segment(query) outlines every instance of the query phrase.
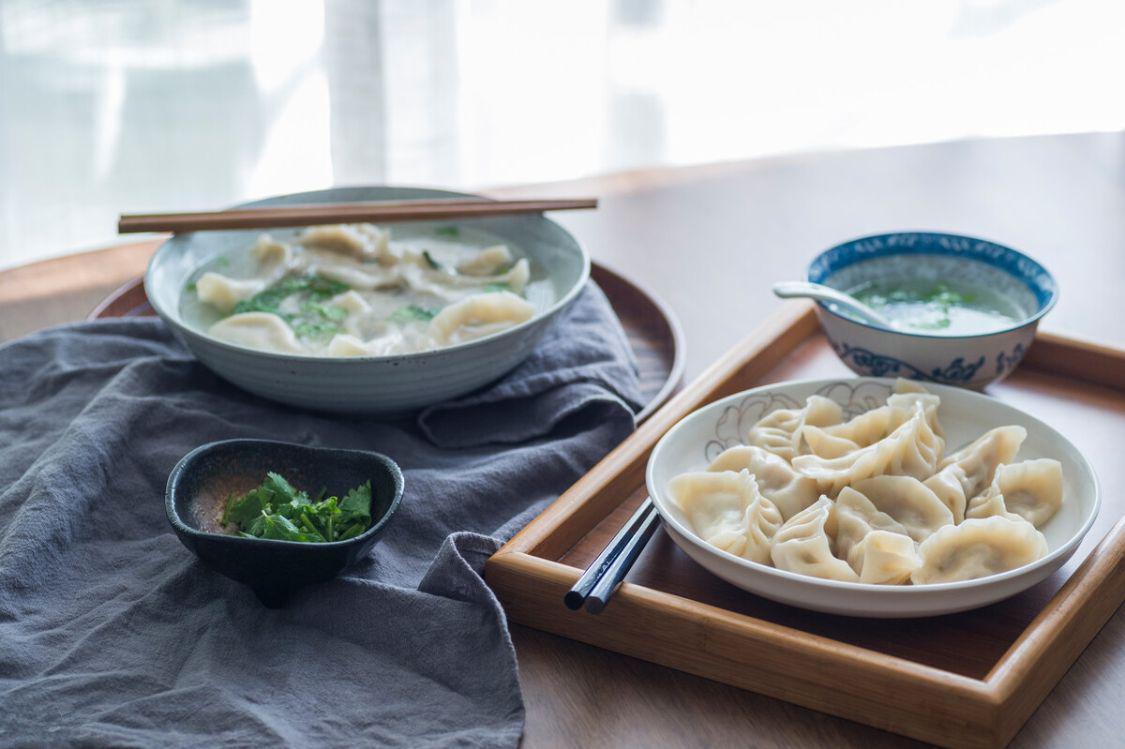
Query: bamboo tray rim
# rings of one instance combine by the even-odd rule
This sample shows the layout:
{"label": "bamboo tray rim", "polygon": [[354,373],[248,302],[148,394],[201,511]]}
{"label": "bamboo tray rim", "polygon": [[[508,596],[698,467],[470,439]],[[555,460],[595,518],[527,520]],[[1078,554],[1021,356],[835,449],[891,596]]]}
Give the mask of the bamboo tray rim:
{"label": "bamboo tray rim", "polygon": [[[980,746],[992,746],[1009,741],[1117,607],[1123,594],[1098,596],[1113,574],[1125,566],[1125,521],[1123,517],[1110,529],[982,679],[964,675],[670,593],[629,582],[622,583],[613,600],[619,611],[644,612],[753,643],[860,670],[865,675],[898,687],[961,702],[969,724],[988,728],[978,737]],[[556,592],[561,613],[563,595],[584,571],[557,560],[607,514],[588,505],[602,493],[615,494],[621,502],[643,482],[644,464],[659,438],[683,417],[720,396],[715,394],[742,363],[761,363],[760,376],[783,360],[795,347],[820,331],[812,303],[790,301],[765,321],[746,340],[734,346],[487,560],[485,578],[505,603],[519,601],[528,580],[537,583],[539,601]],[[1125,373],[1125,349],[1040,331],[1035,343],[1052,350],[1041,359],[1052,362],[1051,372],[1059,351],[1080,350],[1104,363],[1106,372],[1092,377],[1098,383],[1122,390],[1121,373]],[[695,670],[684,656],[637,653],[619,643],[605,643],[614,633],[589,634],[599,628],[611,626],[605,613],[574,625],[583,631],[560,634],[714,679],[705,669]],[[855,718],[846,710],[789,698],[779,686],[773,696],[919,738],[945,743],[941,729],[914,728],[876,719]],[[1074,655],[1035,689],[1027,690],[1025,680],[1054,647]],[[1063,363],[1055,371],[1074,378],[1080,369]]]}

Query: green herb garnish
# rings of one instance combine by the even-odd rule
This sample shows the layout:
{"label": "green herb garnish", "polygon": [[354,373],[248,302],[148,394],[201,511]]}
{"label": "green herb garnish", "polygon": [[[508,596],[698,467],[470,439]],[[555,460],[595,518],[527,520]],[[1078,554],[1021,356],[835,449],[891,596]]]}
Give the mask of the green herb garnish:
{"label": "green herb garnish", "polygon": [[[347,316],[346,310],[326,303],[329,299],[348,290],[348,285],[320,276],[312,275],[281,280],[249,299],[239,302],[234,309],[234,313],[263,312],[275,314],[285,320],[299,337],[307,339],[327,339],[341,330],[340,322]],[[283,312],[282,305],[292,297],[296,297],[295,304],[286,305],[288,310]]]}
{"label": "green herb garnish", "polygon": [[354,537],[365,531],[371,524],[372,489],[370,480],[348,491],[342,501],[335,496],[323,497],[326,492],[322,489],[316,500],[311,500],[306,492],[298,490],[279,474],[270,471],[261,485],[241,496],[228,498],[222,519],[224,524],[234,526],[240,535],[248,537],[305,542],[331,542]]}
{"label": "green herb garnish", "polygon": [[388,318],[390,322],[403,323],[416,321],[421,322],[427,322],[433,318],[437,313],[437,311],[425,308],[415,305],[408,305],[394,311]]}
{"label": "green herb garnish", "polygon": [[511,291],[512,289],[511,284],[504,282],[488,283],[482,287],[482,291],[489,293],[493,293],[507,291]]}
{"label": "green herb garnish", "polygon": [[193,281],[185,285],[185,290],[192,293],[197,293],[197,283]]}
{"label": "green herb garnish", "polygon": [[434,233],[438,236],[452,238],[460,237],[460,231],[458,226],[446,226],[437,228]]}
{"label": "green herb garnish", "polygon": [[444,269],[443,265],[433,257],[429,250],[423,250],[422,255],[427,264],[433,269],[440,271]]}

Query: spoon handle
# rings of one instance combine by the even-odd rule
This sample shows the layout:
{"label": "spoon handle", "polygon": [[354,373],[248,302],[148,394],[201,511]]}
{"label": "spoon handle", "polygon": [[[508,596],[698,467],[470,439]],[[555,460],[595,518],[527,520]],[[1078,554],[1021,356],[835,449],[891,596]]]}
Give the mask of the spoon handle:
{"label": "spoon handle", "polygon": [[868,322],[877,326],[893,330],[893,324],[873,309],[845,293],[825,285],[801,281],[787,281],[775,283],[773,289],[775,295],[781,298],[810,298],[822,301],[831,302],[853,312]]}

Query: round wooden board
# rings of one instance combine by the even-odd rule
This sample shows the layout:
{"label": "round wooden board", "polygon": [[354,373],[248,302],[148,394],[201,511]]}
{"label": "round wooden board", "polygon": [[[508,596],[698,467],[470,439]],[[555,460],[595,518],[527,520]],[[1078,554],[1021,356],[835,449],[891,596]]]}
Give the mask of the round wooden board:
{"label": "round wooden board", "polygon": [[[591,276],[606,294],[625,330],[637,360],[641,392],[644,399],[644,406],[637,418],[639,424],[669,399],[682,382],[684,363],[684,344],[679,322],[669,307],[651,293],[619,273],[597,262],[592,265]],[[89,320],[125,317],[151,316],[155,314],[147,299],[142,278],[136,278],[121,286],[100,302],[88,316]]]}

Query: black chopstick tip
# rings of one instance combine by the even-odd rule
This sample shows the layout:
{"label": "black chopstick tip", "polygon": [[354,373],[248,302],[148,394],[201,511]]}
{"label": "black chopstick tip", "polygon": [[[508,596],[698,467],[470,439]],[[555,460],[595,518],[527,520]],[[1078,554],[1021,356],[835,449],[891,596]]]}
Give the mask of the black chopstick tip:
{"label": "black chopstick tip", "polygon": [[564,603],[569,610],[578,611],[586,600],[585,596],[576,590],[569,590],[564,597]]}

